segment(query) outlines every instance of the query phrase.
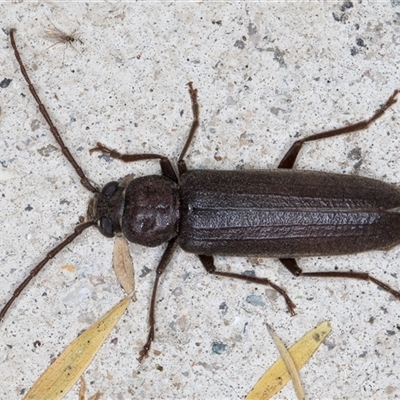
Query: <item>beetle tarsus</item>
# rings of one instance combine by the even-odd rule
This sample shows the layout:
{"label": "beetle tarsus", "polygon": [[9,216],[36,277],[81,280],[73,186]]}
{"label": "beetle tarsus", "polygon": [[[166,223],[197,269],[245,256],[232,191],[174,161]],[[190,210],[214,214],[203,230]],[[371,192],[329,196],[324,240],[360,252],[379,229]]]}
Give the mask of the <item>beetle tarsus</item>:
{"label": "beetle tarsus", "polygon": [[253,283],[272,287],[276,291],[283,296],[288,310],[291,316],[297,315],[294,310],[296,307],[295,303],[291,300],[286,291],[266,278],[260,278],[253,276],[244,275],[221,271],[217,271],[214,262],[213,256],[203,255],[197,255],[208,273],[220,276],[236,279],[242,280]]}
{"label": "beetle tarsus", "polygon": [[151,347],[151,344],[154,339],[154,328],[151,328],[149,332],[148,338],[145,344],[142,349],[139,353],[139,357],[137,359],[140,363],[144,360],[143,359],[148,357],[148,354]]}
{"label": "beetle tarsus", "polygon": [[298,266],[297,261],[293,258],[282,258],[278,260],[280,260],[285,267],[290,272],[297,277],[317,277],[322,278],[326,277],[331,278],[343,278],[354,279],[373,282],[377,285],[383,290],[391,294],[399,300],[400,300],[400,292],[395,290],[385,283],[371,276],[367,273],[362,272],[346,271],[333,271],[311,272],[303,272],[301,268]]}
{"label": "beetle tarsus", "polygon": [[374,283],[383,290],[391,294],[399,300],[400,300],[400,292],[394,289],[385,283],[371,276],[367,273],[362,272],[346,271],[324,271],[322,272],[304,272],[299,276],[304,277],[308,277],[331,278],[343,278],[354,279],[372,282]]}
{"label": "beetle tarsus", "polygon": [[153,153],[145,154],[124,154],[114,149],[108,147],[99,142],[97,142],[95,147],[89,150],[90,155],[94,152],[101,152],[105,155],[109,156],[111,158],[120,160],[126,163],[152,159],[161,159],[166,157],[158,154],[151,154]]}

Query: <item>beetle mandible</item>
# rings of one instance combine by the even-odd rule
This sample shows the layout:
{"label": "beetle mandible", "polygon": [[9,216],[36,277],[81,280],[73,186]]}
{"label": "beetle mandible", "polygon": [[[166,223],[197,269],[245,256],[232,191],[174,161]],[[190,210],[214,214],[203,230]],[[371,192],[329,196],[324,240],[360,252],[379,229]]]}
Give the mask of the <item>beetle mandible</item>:
{"label": "beetle mandible", "polygon": [[98,151],[125,162],[159,159],[162,174],[109,182],[101,190],[91,183],[64,143],[28,76],[15,42],[15,29],[10,29],[10,35],[12,48],[22,73],[39,108],[61,150],[80,178],[82,185],[95,194],[88,206],[87,222],[78,225],[70,235],[49,252],[18,287],[0,312],[0,321],[21,292],[44,265],[86,229],[95,225],[105,237],[124,235],[129,241],[151,247],[167,244],[156,271],[149,312],[149,331],[147,340],[139,355],[139,362],[147,357],[155,334],[155,306],[158,283],[178,246],[188,252],[197,254],[206,271],[211,274],[271,286],[283,296],[289,312],[294,315],[295,305],[283,289],[267,279],[216,270],[213,255],[276,257],[294,276],[313,277],[337,277],[371,281],[400,300],[400,292],[364,272],[343,271],[303,272],[296,262],[297,257],[349,254],[372,250],[388,249],[400,243],[400,188],[374,179],[356,176],[307,171],[294,171],[293,166],[304,143],[364,130],[380,117],[396,102],[397,89],[371,118],[345,127],[312,135],[296,141],[282,159],[276,170],[240,171],[188,170],[184,158],[199,124],[199,108],[196,90],[190,82],[188,86],[192,105],[193,119],[188,136],[177,162],[177,173],[169,158],[158,154],[122,154],[99,143],[90,152]]}

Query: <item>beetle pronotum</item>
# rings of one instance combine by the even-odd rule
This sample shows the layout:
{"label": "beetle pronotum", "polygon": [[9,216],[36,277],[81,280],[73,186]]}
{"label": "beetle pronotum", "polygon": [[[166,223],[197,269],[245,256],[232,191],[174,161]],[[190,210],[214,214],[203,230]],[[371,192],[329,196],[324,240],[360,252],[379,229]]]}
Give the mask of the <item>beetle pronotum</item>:
{"label": "beetle pronotum", "polygon": [[83,186],[94,194],[88,208],[88,221],[75,227],[74,232],[47,254],[18,287],[0,312],[1,320],[21,292],[44,265],[86,229],[95,225],[106,238],[122,234],[130,241],[150,247],[168,243],[157,268],[149,312],[149,331],[146,343],[140,352],[139,361],[147,357],[154,337],[155,321],[155,304],[159,280],[178,245],[186,251],[197,254],[206,271],[212,274],[270,286],[282,295],[289,311],[293,316],[295,306],[285,290],[267,279],[216,270],[213,258],[215,254],[241,256],[258,255],[278,258],[294,276],[349,278],[370,281],[400,300],[400,292],[364,272],[341,271],[303,273],[296,261],[296,257],[306,256],[348,254],[377,249],[386,249],[400,243],[400,189],[377,180],[356,176],[306,171],[296,171],[292,169],[303,143],[364,130],[385,113],[396,101],[397,89],[370,119],[341,128],[309,136],[295,142],[280,162],[277,170],[239,171],[187,170],[184,158],[199,124],[199,108],[196,89],[189,83],[189,92],[192,104],[193,120],[188,137],[177,162],[177,172],[168,158],[158,154],[122,154],[99,143],[90,152],[98,151],[125,162],[159,159],[162,175],[151,175],[134,179],[108,182],[101,190],[90,182],[64,143],[29,78],[17,48],[14,37],[15,29],[10,29],[12,46],[21,71],[38,106],[61,150],[80,178]]}

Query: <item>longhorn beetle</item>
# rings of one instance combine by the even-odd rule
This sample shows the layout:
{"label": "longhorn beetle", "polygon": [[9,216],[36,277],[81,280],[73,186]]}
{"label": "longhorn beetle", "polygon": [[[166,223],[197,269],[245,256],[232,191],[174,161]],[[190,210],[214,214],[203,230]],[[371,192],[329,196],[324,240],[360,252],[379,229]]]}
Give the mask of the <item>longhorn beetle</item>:
{"label": "longhorn beetle", "polygon": [[139,362],[147,357],[155,334],[155,306],[158,283],[178,246],[188,252],[197,254],[207,273],[273,287],[282,296],[291,315],[295,315],[295,306],[285,290],[267,279],[216,270],[213,255],[277,257],[293,275],[302,277],[347,278],[371,281],[400,300],[400,292],[364,272],[345,271],[303,272],[296,262],[296,257],[348,254],[371,250],[387,249],[400,243],[400,188],[380,181],[363,177],[306,171],[294,171],[293,166],[304,143],[364,130],[380,117],[395,103],[399,91],[395,90],[383,106],[369,119],[341,128],[309,136],[294,142],[279,164],[277,170],[239,171],[187,170],[184,158],[199,124],[199,108],[196,89],[188,82],[193,118],[188,137],[177,162],[177,173],[169,158],[158,154],[122,154],[99,143],[90,152],[101,152],[113,158],[126,162],[155,159],[159,160],[162,174],[109,182],[101,190],[91,183],[64,143],[28,76],[15,42],[15,29],[10,29],[11,44],[22,73],[39,108],[62,152],[77,173],[83,186],[94,194],[88,206],[87,221],[75,227],[74,232],[49,252],[43,260],[31,270],[28,276],[18,287],[0,312],[0,321],[21,292],[46,263],[89,227],[96,226],[104,236],[111,238],[123,234],[129,241],[151,247],[167,244],[156,271],[149,312],[149,333],[145,344],[139,354]]}

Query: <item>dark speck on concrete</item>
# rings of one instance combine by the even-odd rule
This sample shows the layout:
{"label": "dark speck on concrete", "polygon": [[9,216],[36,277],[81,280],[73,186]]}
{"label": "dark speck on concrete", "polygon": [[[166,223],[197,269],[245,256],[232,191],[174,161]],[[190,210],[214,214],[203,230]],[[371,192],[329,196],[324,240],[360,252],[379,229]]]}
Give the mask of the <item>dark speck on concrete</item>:
{"label": "dark speck on concrete", "polygon": [[259,295],[255,295],[253,294],[246,297],[246,302],[255,306],[264,306],[265,304],[264,300],[263,300],[262,296]]}
{"label": "dark speck on concrete", "polygon": [[256,34],[257,32],[257,26],[254,24],[250,22],[248,26],[248,33],[250,36]]}
{"label": "dark speck on concrete", "polygon": [[350,51],[351,55],[354,56],[358,53],[358,50],[354,47],[352,47]]}
{"label": "dark speck on concrete", "polygon": [[361,161],[363,160],[360,160],[356,162],[353,166],[353,167],[355,170],[359,170],[363,162]]}
{"label": "dark speck on concrete", "polygon": [[32,119],[31,125],[31,129],[33,132],[40,128],[40,121],[36,119],[34,119],[33,121]]}
{"label": "dark speck on concrete", "polygon": [[37,150],[40,155],[46,157],[47,157],[53,152],[57,150],[58,150],[58,148],[54,146],[49,144],[50,145],[41,148]]}
{"label": "dark speck on concrete", "polygon": [[352,8],[354,7],[353,3],[351,1],[348,1],[344,2],[340,8],[340,9],[343,13],[346,9]]}
{"label": "dark speck on concrete", "polygon": [[278,62],[282,68],[286,66],[284,59],[285,51],[282,51],[277,47],[276,46],[274,50],[273,48],[274,56],[274,60]]}
{"label": "dark speck on concrete", "polygon": [[339,22],[343,22],[342,21],[344,18],[345,14],[343,12],[340,16],[333,12],[332,15],[335,21]]}
{"label": "dark speck on concrete", "polygon": [[327,346],[328,350],[331,350],[335,348],[336,346],[337,345],[333,342],[327,339],[324,339],[323,342],[324,345]]}
{"label": "dark speck on concrete", "polygon": [[236,47],[242,50],[244,49],[245,45],[243,41],[241,40],[237,40],[234,45],[234,47]]}
{"label": "dark speck on concrete", "polygon": [[243,273],[243,275],[248,276],[252,276],[252,277],[256,275],[254,270],[245,270]]}
{"label": "dark speck on concrete", "polygon": [[221,314],[223,315],[227,315],[226,314],[228,310],[228,307],[226,303],[224,302],[222,302],[219,306],[219,310],[221,310]]}
{"label": "dark speck on concrete", "polygon": [[363,39],[359,38],[356,39],[356,44],[361,47],[366,47],[364,42]]}
{"label": "dark speck on concrete", "polygon": [[354,161],[362,159],[361,158],[361,148],[359,147],[355,147],[349,152],[347,156],[348,158],[349,159]]}
{"label": "dark speck on concrete", "polygon": [[97,156],[99,157],[97,158],[104,160],[106,162],[110,163],[114,161],[115,160],[108,155],[106,154],[102,154]]}
{"label": "dark speck on concrete", "polygon": [[212,345],[212,352],[219,355],[226,351],[227,347],[227,345],[223,343],[219,342],[213,342]]}
{"label": "dark speck on concrete", "polygon": [[0,82],[0,88],[7,88],[10,84],[12,80],[13,79],[5,78]]}
{"label": "dark speck on concrete", "polygon": [[340,7],[341,14],[339,15],[335,13],[332,13],[332,15],[335,21],[344,23],[347,21],[348,17],[348,16],[345,11],[348,9],[355,7],[351,1],[345,1]]}
{"label": "dark speck on concrete", "polygon": [[140,274],[139,277],[141,277],[141,278],[146,276],[147,274],[151,272],[151,269],[147,268],[145,265],[142,269]]}

